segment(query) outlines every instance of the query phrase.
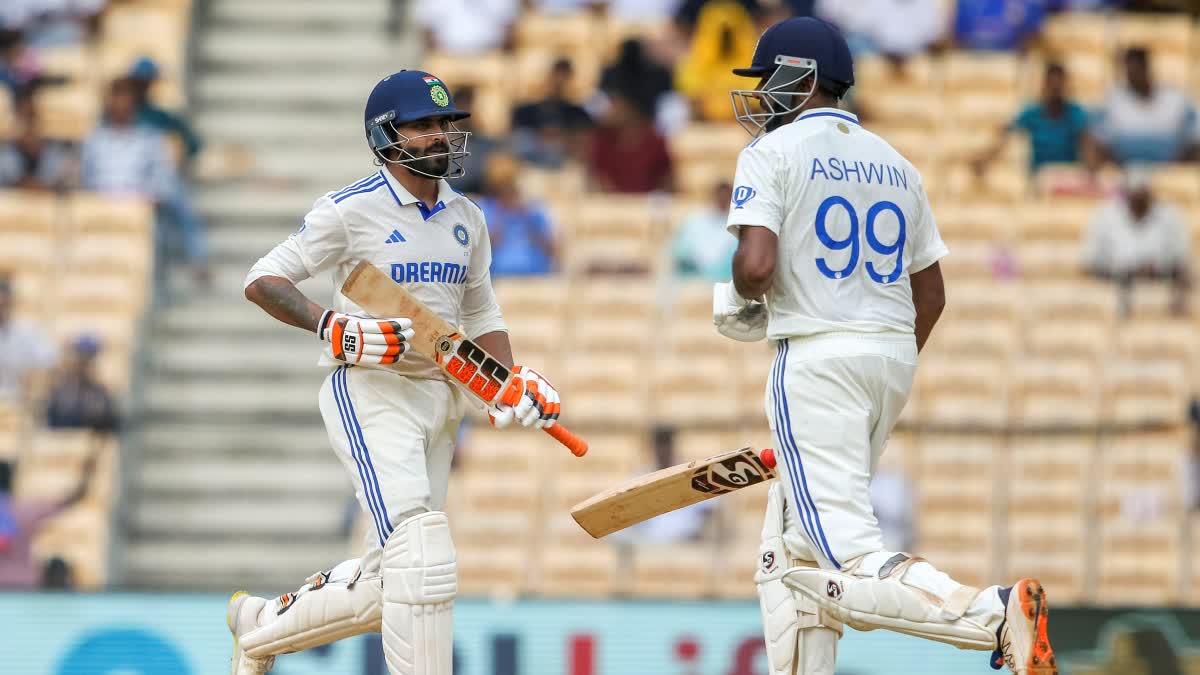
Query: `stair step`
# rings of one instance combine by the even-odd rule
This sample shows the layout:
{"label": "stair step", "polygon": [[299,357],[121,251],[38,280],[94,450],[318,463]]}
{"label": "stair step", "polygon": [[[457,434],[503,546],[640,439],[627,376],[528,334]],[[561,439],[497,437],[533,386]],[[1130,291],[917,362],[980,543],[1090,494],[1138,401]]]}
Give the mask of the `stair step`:
{"label": "stair step", "polygon": [[157,457],[152,454],[145,456],[137,476],[146,494],[167,494],[184,496],[209,492],[228,494],[238,493],[272,495],[282,492],[292,492],[316,499],[337,498],[348,494],[347,483],[337,478],[343,467],[330,451],[326,456],[314,455],[301,461],[270,460],[257,454],[242,458],[178,457]]}
{"label": "stair step", "polygon": [[175,541],[148,539],[131,542],[125,553],[127,572],[125,579],[130,586],[156,589],[197,590],[231,590],[235,588],[261,589],[259,594],[272,595],[297,588],[313,573],[329,568],[350,557],[351,546],[345,539],[265,541],[248,538],[238,538],[216,545],[208,540]]}
{"label": "stair step", "polygon": [[294,25],[305,26],[315,23],[321,26],[341,26],[361,30],[382,27],[377,23],[387,16],[388,6],[384,1],[358,0],[352,3],[306,2],[283,2],[258,0],[251,2],[219,2],[214,4],[209,17],[212,22],[223,26],[242,26],[248,23],[267,24],[272,28],[281,29]]}
{"label": "stair step", "polygon": [[[198,43],[200,59],[205,62],[240,64],[243,68],[260,70],[268,74],[276,64],[301,64],[317,68],[316,74],[335,72],[356,72],[377,79],[382,76],[376,64],[396,63],[387,73],[404,68],[406,50],[397,47],[395,41],[375,31],[364,31],[351,38],[330,39],[322,30],[268,30],[257,27],[248,27],[240,30],[228,29],[208,32],[200,36]],[[351,3],[335,3],[339,6]],[[321,90],[313,90],[314,96]]]}
{"label": "stair step", "polygon": [[[230,101],[248,104],[247,108],[274,109],[284,113],[294,105],[316,109],[341,109],[361,111],[367,95],[378,79],[373,73],[367,77],[334,71],[325,76],[318,74],[302,74],[290,75],[273,71],[260,73],[242,71],[237,73],[215,74],[200,79],[195,88],[196,97],[205,101]],[[286,124],[286,114],[281,114],[280,124]]]}
{"label": "stair step", "polygon": [[251,455],[257,460],[267,462],[279,460],[308,462],[332,456],[327,434],[319,413],[308,415],[308,423],[264,424],[260,421],[250,422],[228,421],[218,426],[194,421],[152,424],[142,434],[143,454],[147,459],[177,455],[183,462],[198,457],[213,459],[220,457],[231,457],[236,461]]}
{"label": "stair step", "polygon": [[196,116],[196,125],[199,132],[207,137],[218,137],[227,142],[238,142],[255,148],[275,144],[296,144],[298,139],[304,139],[303,145],[317,155],[330,150],[338,151],[344,144],[353,142],[365,150],[367,146],[363,134],[363,119],[360,111],[348,111],[332,114],[325,110],[308,112],[302,109],[288,110],[286,123],[281,123],[280,112],[273,110],[231,110],[220,108],[208,110],[201,109]]}
{"label": "stair step", "polygon": [[140,534],[150,535],[159,534],[174,537],[290,536],[301,537],[319,536],[332,537],[342,532],[348,514],[348,493],[341,498],[316,498],[308,494],[249,496],[223,500],[206,499],[190,500],[143,498],[133,518],[133,525]]}

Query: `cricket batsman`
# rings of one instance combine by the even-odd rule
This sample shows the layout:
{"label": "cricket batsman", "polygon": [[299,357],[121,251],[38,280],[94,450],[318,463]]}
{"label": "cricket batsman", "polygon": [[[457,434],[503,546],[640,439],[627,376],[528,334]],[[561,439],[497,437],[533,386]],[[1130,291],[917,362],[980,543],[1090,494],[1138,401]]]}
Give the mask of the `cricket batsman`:
{"label": "cricket batsman", "polygon": [[[456,108],[446,85],[429,73],[407,69],[384,78],[371,91],[365,109],[365,133],[379,171],[317,200],[299,229],[254,265],[245,280],[245,296],[279,321],[314,333],[324,344],[319,364],[330,372],[319,393],[319,406],[332,446],[354,484],[358,502],[370,520],[365,555],[312,575],[300,589],[269,600],[237,592],[230,601],[227,621],[235,639],[231,675],[261,675],[269,671],[277,655],[311,648],[369,631],[382,631],[385,661],[391,675],[452,675],[452,606],[457,590],[456,556],[444,507],[452,454],[468,400],[431,360],[407,350],[414,331],[409,317],[371,317],[338,292],[330,309],[315,304],[297,290],[296,283],[330,269],[337,289],[359,261],[367,259],[508,367],[513,365],[510,341],[490,280],[491,249],[483,214],[471,200],[456,192],[445,179],[462,176],[469,133],[454,126],[469,113]],[[518,406],[493,403],[489,412],[496,426],[552,427],[560,409],[556,389],[536,371],[515,365],[522,393]]]}
{"label": "cricket batsman", "polygon": [[733,281],[714,286],[714,320],[723,335],[746,342],[770,339],[778,346],[764,403],[775,437],[781,480],[770,489],[757,579],[771,675],[833,675],[843,624],[862,630],[883,628],[968,649],[992,651],[991,667],[1025,675],[1045,675],[1058,672],[1047,634],[1047,603],[1041,583],[1026,577],[1010,587],[974,588],[960,584],[925,560],[903,552],[885,551],[868,494],[869,482],[895,422],[909,396],[919,353],[944,307],[944,287],[938,261],[949,252],[940,237],[920,175],[908,160],[837,105],[854,82],[852,58],[843,36],[831,25],[813,18],[789,18],[764,31],[749,66],[733,73],[759,80],[756,88],[731,92],[737,121],[755,137],[739,156],[727,226],[739,241],[733,263]]}

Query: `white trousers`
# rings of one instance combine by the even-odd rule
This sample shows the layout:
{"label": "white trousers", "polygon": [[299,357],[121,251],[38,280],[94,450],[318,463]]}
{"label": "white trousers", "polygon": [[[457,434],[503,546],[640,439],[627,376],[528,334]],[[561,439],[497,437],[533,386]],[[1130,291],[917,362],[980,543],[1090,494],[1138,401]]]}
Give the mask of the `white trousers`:
{"label": "white trousers", "polygon": [[350,475],[359,504],[370,519],[362,565],[365,574],[378,574],[382,547],[397,524],[419,511],[441,511],[445,504],[451,462],[460,425],[468,404],[461,393],[445,381],[413,379],[376,369],[342,366],[333,370],[322,386],[319,397],[320,409],[333,449]]}
{"label": "white trousers", "polygon": [[811,337],[780,340],[766,395],[767,414],[776,442],[776,455],[786,488],[787,506],[783,541],[791,558],[815,562],[825,568],[842,569],[842,563],[883,549],[883,539],[869,497],[869,483],[887,439],[909,395],[915,373],[917,350],[912,335],[827,334]]}

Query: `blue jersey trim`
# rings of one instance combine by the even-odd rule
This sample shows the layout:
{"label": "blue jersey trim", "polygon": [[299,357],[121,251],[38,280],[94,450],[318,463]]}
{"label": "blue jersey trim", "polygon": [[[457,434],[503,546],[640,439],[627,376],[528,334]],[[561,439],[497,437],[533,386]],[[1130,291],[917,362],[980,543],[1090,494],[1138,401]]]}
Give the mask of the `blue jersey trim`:
{"label": "blue jersey trim", "polygon": [[357,182],[345,187],[331,195],[331,198],[335,199],[349,192],[364,186],[367,183],[373,181],[378,174],[373,174],[366,177]]}
{"label": "blue jersey trim", "polygon": [[335,204],[343,201],[355,195],[368,193],[377,189],[386,183],[386,181],[369,183],[355,190],[343,194],[334,198],[333,200]]}
{"label": "blue jersey trim", "polygon": [[821,117],[833,117],[847,121],[855,124],[861,126],[860,122],[854,118],[848,115],[832,112],[817,112],[809,114],[801,115],[798,119],[802,120],[805,119]]}

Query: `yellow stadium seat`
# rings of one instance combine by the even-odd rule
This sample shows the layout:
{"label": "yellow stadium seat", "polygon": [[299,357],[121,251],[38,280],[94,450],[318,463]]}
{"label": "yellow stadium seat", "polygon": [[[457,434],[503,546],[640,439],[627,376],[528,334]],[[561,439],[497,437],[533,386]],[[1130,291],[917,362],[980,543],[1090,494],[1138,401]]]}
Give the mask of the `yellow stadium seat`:
{"label": "yellow stadium seat", "polygon": [[747,537],[740,537],[725,541],[718,555],[714,593],[722,599],[752,600],[757,598],[757,587],[754,581],[754,576],[758,568],[759,560],[758,548],[759,540],[756,529]]}
{"label": "yellow stadium seat", "polygon": [[995,165],[989,168],[982,176],[965,166],[958,166],[951,170],[948,177],[949,195],[958,200],[964,201],[978,199],[1007,204],[1014,204],[1023,200],[1031,189],[1025,169],[1011,166]]}
{"label": "yellow stadium seat", "polygon": [[631,592],[637,597],[692,599],[712,596],[714,577],[713,572],[714,550],[712,544],[666,544],[655,543],[634,546],[633,555]]}
{"label": "yellow stadium seat", "polygon": [[1007,363],[1000,360],[938,356],[938,358],[923,358],[917,373],[920,407],[918,413],[924,423],[937,425],[979,425],[992,426],[1005,424],[1008,419]]}
{"label": "yellow stadium seat", "polygon": [[95,62],[96,56],[90,47],[83,45],[62,46],[42,48],[38,50],[39,63],[45,76],[64,78],[76,82],[83,82],[92,80],[95,74],[92,64]]}
{"label": "yellow stadium seat", "polygon": [[1107,53],[1110,49],[1109,39],[1111,34],[1108,18],[1104,14],[1088,12],[1067,12],[1050,16],[1042,27],[1042,40],[1051,51],[1058,54],[1069,54],[1073,52],[1096,53]]}
{"label": "yellow stadium seat", "polygon": [[541,552],[537,587],[543,596],[587,597],[601,598],[609,596],[618,589],[618,563],[617,552],[610,546],[601,542],[593,542],[589,544],[550,545],[543,548]]}
{"label": "yellow stadium seat", "polygon": [[1026,299],[1022,295],[1019,299],[1019,285],[1008,283],[997,283],[993,281],[971,281],[952,286],[947,292],[947,302],[944,320],[953,319],[1004,318],[1015,319],[1018,315],[1018,306],[1024,305]]}
{"label": "yellow stadium seat", "polygon": [[1157,195],[1165,200],[1187,207],[1200,204],[1200,169],[1188,164],[1174,164],[1157,167],[1152,178],[1153,189]]}
{"label": "yellow stadium seat", "polygon": [[677,188],[684,197],[694,199],[698,201],[710,198],[714,187],[723,182],[729,182],[736,169],[736,159],[717,158],[705,161],[698,160],[676,163],[674,167],[675,179]]}
{"label": "yellow stadium seat", "polygon": [[1180,558],[1181,547],[1180,538],[1181,526],[1175,518],[1149,521],[1127,518],[1102,520],[1098,557],[1097,590],[1093,600],[1101,605],[1136,606],[1161,606],[1174,603],[1178,600],[1181,565]]}
{"label": "yellow stadium seat", "polygon": [[982,240],[997,243],[1009,242],[1014,236],[1013,208],[1010,204],[999,202],[986,202],[973,198],[969,203],[955,201],[947,205],[936,208],[934,212],[940,234],[945,238]]}
{"label": "yellow stadium seat", "polygon": [[63,140],[80,141],[94,129],[99,119],[100,109],[100,98],[92,88],[79,85],[60,85],[40,89],[35,93],[34,102],[40,132],[48,138]]}
{"label": "yellow stadium seat", "polygon": [[952,318],[939,321],[923,354],[934,355],[945,355],[953,357],[987,357],[1006,359],[1015,355],[1020,344],[1016,322],[1005,318],[964,320]]}
{"label": "yellow stadium seat", "polygon": [[1095,426],[1100,420],[1101,404],[1097,374],[1092,360],[1062,358],[1047,358],[1018,361],[1011,388],[1013,410],[1012,419],[1015,424],[1032,428],[1067,426]]}
{"label": "yellow stadium seat", "polygon": [[1139,318],[1121,324],[1117,327],[1116,346],[1118,354],[1129,359],[1156,359],[1165,358],[1187,363],[1194,360],[1200,351],[1195,328],[1187,318]]}
{"label": "yellow stadium seat", "polygon": [[1015,92],[1019,71],[1018,57],[1013,53],[1003,52],[953,51],[946,54],[942,61],[943,86],[949,91],[956,92],[973,91],[1000,94],[1011,94]]}
{"label": "yellow stadium seat", "polygon": [[1170,53],[1185,55],[1190,53],[1193,46],[1193,25],[1190,18],[1182,14],[1173,15],[1169,14],[1155,15],[1128,13],[1118,14],[1115,24],[1115,37],[1118,48],[1144,47],[1153,51],[1156,55]]}
{"label": "yellow stadium seat", "polygon": [[12,97],[7,88],[0,90],[0,140],[7,140],[15,136],[18,130],[16,125],[15,112],[13,108]]}
{"label": "yellow stadium seat", "polygon": [[1106,364],[1103,383],[1106,402],[1106,420],[1119,424],[1181,424],[1187,410],[1189,392],[1186,379],[1186,369],[1190,364],[1174,360],[1157,359],[1153,360],[1117,360]]}
{"label": "yellow stadium seat", "polygon": [[518,52],[546,49],[576,55],[582,50],[591,48],[599,42],[603,29],[593,14],[586,12],[576,12],[557,14],[542,14],[535,12],[525,12],[515,24]]}
{"label": "yellow stadium seat", "polygon": [[930,106],[928,97],[922,93],[904,89],[875,92],[868,98],[860,102],[865,120],[891,126],[903,125],[909,128],[925,130],[931,132],[938,129],[943,123],[945,113],[942,106]]}
{"label": "yellow stadium seat", "polygon": [[506,314],[510,312],[523,316],[542,315],[561,315],[567,300],[568,286],[564,278],[557,276],[538,276],[534,277],[503,277],[495,279],[493,284],[499,305]]}
{"label": "yellow stadium seat", "polygon": [[1019,209],[1013,221],[1016,236],[1022,241],[1042,241],[1081,242],[1093,210],[1091,204],[1066,204],[1058,200],[1043,202],[1035,202]]}
{"label": "yellow stadium seat", "polygon": [[57,250],[51,237],[44,233],[2,231],[3,245],[0,249],[0,271],[13,270],[19,274],[40,275],[42,271],[51,268],[57,261],[56,256]]}
{"label": "yellow stadium seat", "polygon": [[581,424],[593,423],[602,424],[636,424],[650,416],[647,386],[644,376],[645,370],[640,359],[635,355],[607,354],[591,356],[577,354],[575,358],[567,359],[563,365],[564,381],[560,388],[564,400],[570,402],[570,419]]}
{"label": "yellow stadium seat", "polygon": [[79,311],[83,312],[103,309],[132,319],[139,315],[144,306],[147,290],[145,276],[135,276],[117,270],[117,273],[91,274],[85,276],[69,275],[60,278],[57,283],[57,307],[60,311],[71,312]]}
{"label": "yellow stadium seat", "polygon": [[596,480],[619,482],[650,469],[649,465],[652,460],[648,448],[650,440],[647,430],[615,426],[607,428],[591,428],[580,432],[596,452],[590,452],[586,459],[576,458],[563,448],[556,446],[539,449],[538,456],[543,465],[549,482],[577,478],[594,481],[589,485],[584,485],[584,490],[590,493],[598,492],[608,487],[607,482],[600,484]]}
{"label": "yellow stadium seat", "polygon": [[1129,305],[1131,323],[1152,322],[1176,317],[1174,305],[1176,297],[1176,291],[1169,282],[1139,281],[1132,285],[1132,289],[1124,292]]}
{"label": "yellow stadium seat", "polygon": [[602,50],[601,55],[603,61],[608,62],[612,60],[617,56],[621,43],[628,39],[637,39],[645,43],[652,44],[668,38],[672,33],[673,27],[671,21],[650,19],[626,20],[610,17],[604,22],[603,31],[604,36],[600,46]]}
{"label": "yellow stadium seat", "polygon": [[741,412],[736,406],[728,405],[728,397],[737,390],[739,372],[732,358],[721,356],[682,355],[678,356],[664,355],[652,360],[650,365],[652,378],[651,397],[655,417],[660,421],[680,426],[686,426],[699,423],[718,424],[735,424]]}
{"label": "yellow stadium seat", "polygon": [[740,152],[751,140],[741,127],[736,125],[698,122],[690,124],[670,137],[670,150],[676,162],[709,161],[716,159],[730,162],[731,167]]}
{"label": "yellow stadium seat", "polygon": [[1079,243],[1070,241],[1035,240],[1019,242],[1015,247],[1017,267],[1022,277],[1028,280],[1079,280],[1084,278],[1085,272],[1082,260],[1082,248]]}
{"label": "yellow stadium seat", "polygon": [[1052,281],[1024,284],[1026,307],[1026,319],[1030,321],[1044,321],[1050,319],[1086,319],[1110,325],[1116,317],[1118,300],[1116,292],[1111,284],[1087,280],[1089,281]]}
{"label": "yellow stadium seat", "polygon": [[118,274],[134,279],[144,279],[153,261],[152,243],[148,233],[101,232],[77,234],[69,237],[69,244],[64,247],[65,259],[72,270],[89,276],[95,274]]}
{"label": "yellow stadium seat", "polygon": [[152,231],[154,220],[153,208],[148,202],[133,198],[116,197],[94,193],[78,192],[69,199],[68,216],[72,230],[76,232],[122,232],[143,233],[148,236]]}
{"label": "yellow stadium seat", "polygon": [[992,92],[988,91],[975,91],[973,92],[957,92],[947,100],[948,114],[955,127],[960,130],[966,130],[975,134],[990,136],[989,141],[994,139],[995,133],[1007,125],[1020,107],[1020,100],[1015,92],[1009,91]]}
{"label": "yellow stadium seat", "polygon": [[132,316],[112,311],[106,308],[80,308],[71,312],[64,311],[54,317],[53,332],[56,339],[63,343],[84,334],[94,335],[102,340],[105,349],[120,349],[129,350],[133,344],[136,326]]}
{"label": "yellow stadium seat", "polygon": [[855,71],[856,83],[862,87],[862,91],[872,93],[887,89],[930,90],[935,86],[936,67],[933,59],[926,55],[918,54],[904,60],[901,64],[880,56],[855,57]]}
{"label": "yellow stadium seat", "polygon": [[1025,332],[1025,344],[1028,354],[1040,357],[1084,359],[1095,361],[1107,355],[1112,348],[1112,337],[1108,324],[1100,320],[1084,318],[1072,319],[1059,319],[1052,316],[1047,317],[1027,324]]}
{"label": "yellow stadium seat", "polygon": [[991,582],[995,539],[992,523],[995,504],[993,489],[995,465],[1001,446],[991,438],[975,436],[943,435],[922,435],[916,472],[916,500],[914,520],[917,531],[916,552],[962,583],[984,586]]}
{"label": "yellow stadium seat", "polygon": [[1012,255],[1004,244],[983,239],[962,239],[954,237],[943,237],[944,241],[952,254],[939,261],[940,268],[948,286],[955,289],[963,281],[984,281],[991,282],[1000,270],[1009,265]]}
{"label": "yellow stadium seat", "polygon": [[7,233],[22,232],[50,237],[54,234],[58,208],[57,202],[51,195],[41,192],[18,190],[0,190],[0,232]]}
{"label": "yellow stadium seat", "polygon": [[573,285],[571,293],[573,302],[570,306],[570,323],[569,335],[577,350],[594,352],[623,351],[623,344],[632,338],[653,336],[657,313],[655,287],[649,280],[622,278],[585,279]]}
{"label": "yellow stadium seat", "polygon": [[493,475],[472,473],[462,475],[458,484],[456,498],[467,509],[478,512],[498,512],[519,513],[531,518],[537,511],[539,483],[537,475],[512,472],[501,475]]}
{"label": "yellow stadium seat", "polygon": [[459,594],[463,596],[511,598],[528,589],[530,584],[529,577],[533,556],[525,547],[513,546],[479,545],[466,537],[454,536],[459,582]]}
{"label": "yellow stadium seat", "polygon": [[489,425],[477,424],[466,430],[463,435],[462,447],[455,457],[456,467],[463,472],[490,474],[495,475],[511,472],[533,475],[541,464],[535,444],[527,442],[522,438],[520,443],[504,430],[494,429]]}

